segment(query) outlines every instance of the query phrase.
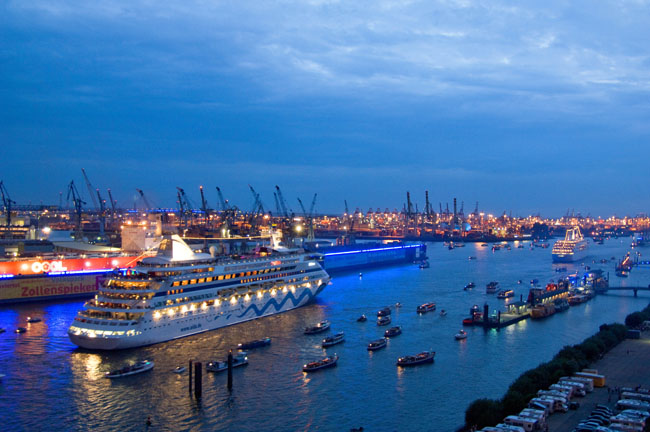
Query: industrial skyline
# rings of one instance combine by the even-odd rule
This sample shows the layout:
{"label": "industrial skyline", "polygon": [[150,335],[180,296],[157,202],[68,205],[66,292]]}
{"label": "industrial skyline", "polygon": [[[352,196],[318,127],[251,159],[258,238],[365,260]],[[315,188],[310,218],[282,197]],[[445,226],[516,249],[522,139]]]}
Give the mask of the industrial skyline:
{"label": "industrial skyline", "polygon": [[319,212],[340,213],[344,198],[354,207],[402,208],[405,190],[417,197],[428,189],[434,202],[460,197],[467,203],[482,202],[496,212],[561,215],[568,209],[599,215],[647,213],[650,190],[646,161],[650,158],[647,51],[641,43],[647,35],[648,6],[643,2],[566,3],[514,6],[506,2],[375,2],[372,8],[332,1],[285,3],[241,3],[168,2],[155,6],[148,2],[61,3],[37,0],[6,3],[0,22],[3,37],[0,133],[1,178],[18,201],[55,203],[72,178],[80,182],[79,168],[85,168],[98,188],[113,190],[118,203],[132,202],[137,187],[162,206],[174,206],[175,188],[221,187],[233,202],[248,202],[250,182],[268,202],[275,184],[281,185],[290,197],[319,194]]}

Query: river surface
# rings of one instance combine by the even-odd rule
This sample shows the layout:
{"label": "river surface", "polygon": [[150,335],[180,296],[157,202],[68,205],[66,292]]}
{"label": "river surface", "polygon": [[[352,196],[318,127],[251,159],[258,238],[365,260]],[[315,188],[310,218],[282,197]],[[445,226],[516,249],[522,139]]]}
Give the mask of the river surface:
{"label": "river surface", "polygon": [[[636,299],[630,291],[604,295],[543,320],[526,320],[498,331],[468,328],[469,337],[460,343],[453,338],[472,305],[488,303],[491,311],[503,308],[504,301],[485,293],[485,284],[492,280],[526,298],[532,278],[542,283],[582,269],[581,263],[552,265],[550,249],[519,247],[495,252],[476,243],[449,251],[441,243],[428,243],[429,270],[407,265],[358,272],[336,275],[314,303],[289,312],[166,343],[119,352],[95,353],[76,349],[65,333],[83,301],[72,301],[0,306],[0,326],[8,331],[0,335],[0,373],[7,375],[0,384],[0,417],[3,430],[123,431],[128,430],[175,431],[345,431],[362,425],[366,431],[424,430],[452,431],[463,423],[464,411],[472,400],[482,397],[499,398],[520,373],[550,359],[564,345],[577,343],[596,332],[601,323],[622,322],[627,314],[647,306],[650,294],[642,291]],[[188,374],[175,375],[171,370],[192,360],[205,362],[226,357],[228,350],[239,342],[271,336],[272,345],[249,351],[249,366],[234,370],[234,390],[228,393],[226,374],[203,373],[203,398],[198,402],[188,393]],[[636,268],[626,280],[614,276],[614,260],[601,265],[600,259],[620,258],[629,250],[630,238],[607,240],[604,245],[592,245],[584,264],[610,272],[612,286],[648,286],[650,269]],[[393,325],[402,325],[404,334],[390,340],[387,348],[373,353],[366,351],[366,343],[381,336],[386,328],[375,325],[376,309],[400,302],[402,307],[393,309]],[[304,327],[325,319],[332,321],[332,332],[345,331],[345,342],[325,350],[319,346],[323,335],[304,336]],[[103,373],[140,359],[154,359],[155,370],[119,380],[104,380]],[[436,351],[435,363],[407,369],[395,367],[397,357],[430,349]],[[340,355],[339,366],[308,375],[301,372],[303,363],[324,357],[327,353]],[[44,321],[29,325],[24,335],[12,332],[30,316],[40,316]],[[420,316],[414,311],[420,303],[435,301],[438,310]],[[462,289],[471,280],[478,286],[469,292]],[[355,321],[363,312],[370,318],[364,324]],[[556,273],[558,266],[567,267],[569,273]],[[153,424],[147,429],[145,422],[149,415]],[[448,316],[438,314],[442,308]]]}

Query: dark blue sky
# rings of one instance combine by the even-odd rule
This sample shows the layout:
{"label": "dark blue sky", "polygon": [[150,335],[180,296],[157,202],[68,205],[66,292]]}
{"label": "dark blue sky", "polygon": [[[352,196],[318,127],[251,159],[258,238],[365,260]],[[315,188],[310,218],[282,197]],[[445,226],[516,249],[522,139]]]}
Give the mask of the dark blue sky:
{"label": "dark blue sky", "polygon": [[407,189],[422,208],[426,188],[436,206],[458,197],[471,211],[478,200],[482,209],[496,213],[563,215],[568,208],[594,215],[647,213],[650,199],[650,29],[650,7],[646,1],[578,2],[550,1],[541,6],[521,6],[502,1],[261,2],[143,1],[86,1],[18,0],[0,4],[0,176],[16,201],[56,203],[71,179],[83,187],[82,166],[97,188],[110,188],[121,205],[131,205],[139,187],[158,205],[175,205],[175,186],[182,186],[198,202],[198,185],[205,185],[210,203],[216,204],[215,186],[220,186],[228,199],[245,209],[252,207],[249,182],[261,193],[267,207],[273,208],[273,186],[280,184],[291,207],[297,209],[296,195],[308,203],[317,191],[319,212],[342,212],[344,198],[353,207],[402,208]]}

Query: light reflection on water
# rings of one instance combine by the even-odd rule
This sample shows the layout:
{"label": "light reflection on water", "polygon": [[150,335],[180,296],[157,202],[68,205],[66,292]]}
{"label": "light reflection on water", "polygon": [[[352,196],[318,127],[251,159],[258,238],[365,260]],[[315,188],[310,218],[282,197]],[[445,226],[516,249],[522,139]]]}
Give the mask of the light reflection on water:
{"label": "light reflection on water", "polygon": [[[517,374],[551,358],[563,345],[575,343],[594,333],[603,322],[621,321],[627,314],[648,304],[648,293],[640,293],[637,299],[623,292],[602,296],[543,321],[523,321],[499,331],[467,327],[468,339],[459,342],[453,338],[472,305],[488,302],[490,310],[501,309],[505,302],[485,293],[485,284],[492,280],[500,281],[501,289],[515,289],[515,299],[527,295],[530,279],[539,279],[541,284],[579,269],[580,265],[566,265],[568,273],[556,273],[550,259],[550,249],[529,248],[495,251],[477,244],[449,251],[440,244],[429,244],[430,270],[407,266],[365,271],[361,279],[356,272],[336,277],[312,305],[283,314],[153,346],[119,352],[93,353],[73,348],[65,333],[82,301],[6,306],[0,308],[0,326],[9,330],[0,336],[0,372],[8,375],[0,386],[0,415],[7,429],[114,430],[143,430],[147,415],[152,417],[155,430],[344,430],[362,425],[368,430],[395,430],[407,425],[424,430],[451,430],[462,423],[465,406],[477,397],[500,397]],[[271,336],[272,346],[249,351],[249,366],[234,370],[234,391],[230,395],[226,388],[227,375],[204,372],[203,398],[198,404],[188,393],[188,373],[180,375],[170,372],[178,365],[187,365],[190,359],[204,362],[225,358],[228,350],[239,342]],[[377,327],[374,318],[377,309],[400,302],[404,307],[393,310],[391,325],[402,325],[403,334],[389,340],[387,348],[368,353],[366,343],[381,337],[386,327]],[[303,328],[325,319],[332,321],[332,332],[345,331],[346,341],[324,351],[320,345],[323,335],[303,336]],[[147,358],[156,361],[155,370],[122,380],[105,380],[104,372],[121,367],[125,363]],[[429,349],[436,351],[435,364],[403,369],[395,367],[397,357]],[[635,269],[627,279],[614,278],[613,263],[601,264],[585,263],[611,272],[613,285],[648,285],[650,269]],[[603,246],[592,245],[593,259],[621,257],[629,241],[610,240]],[[337,367],[310,374],[301,372],[302,364],[335,353],[340,357]],[[437,311],[421,315],[414,313],[417,305],[431,301],[437,302]],[[26,325],[25,318],[29,316],[41,316],[44,322]],[[20,325],[30,327],[28,333],[17,335],[11,331]],[[465,292],[462,287],[472,280],[477,288]],[[363,312],[370,318],[364,324],[355,321]],[[446,309],[447,316],[440,316],[439,309]]]}

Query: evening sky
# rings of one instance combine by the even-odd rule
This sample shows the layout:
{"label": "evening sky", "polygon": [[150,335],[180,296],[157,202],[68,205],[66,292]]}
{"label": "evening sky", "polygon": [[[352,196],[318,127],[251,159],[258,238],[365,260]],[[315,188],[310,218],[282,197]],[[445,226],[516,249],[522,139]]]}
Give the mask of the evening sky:
{"label": "evening sky", "polygon": [[85,168],[96,188],[111,188],[119,204],[132,207],[138,187],[158,206],[175,206],[176,186],[182,186],[198,202],[198,185],[205,185],[210,205],[217,206],[216,185],[243,210],[253,207],[248,183],[259,191],[267,208],[274,210],[273,189],[280,184],[290,206],[298,211],[297,197],[308,203],[317,191],[319,212],[342,213],[345,198],[352,208],[402,208],[407,190],[422,209],[426,189],[436,208],[457,197],[470,212],[478,200],[481,211],[562,216],[569,209],[592,215],[647,213],[650,196],[650,6],[647,1],[546,1],[542,2],[474,1],[193,1],[90,1],[10,0],[0,4],[0,176],[16,202],[57,203],[73,178],[89,203],[80,168]]}

